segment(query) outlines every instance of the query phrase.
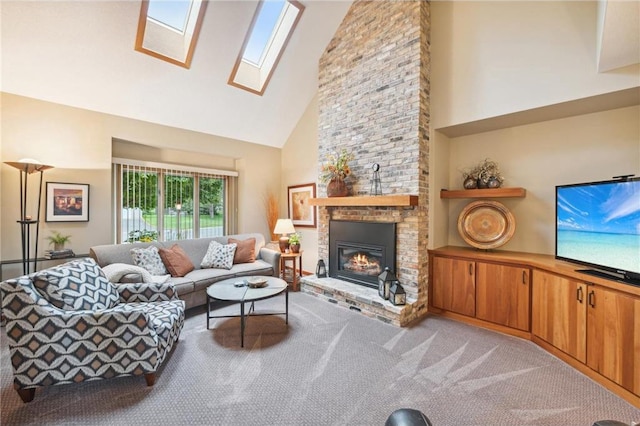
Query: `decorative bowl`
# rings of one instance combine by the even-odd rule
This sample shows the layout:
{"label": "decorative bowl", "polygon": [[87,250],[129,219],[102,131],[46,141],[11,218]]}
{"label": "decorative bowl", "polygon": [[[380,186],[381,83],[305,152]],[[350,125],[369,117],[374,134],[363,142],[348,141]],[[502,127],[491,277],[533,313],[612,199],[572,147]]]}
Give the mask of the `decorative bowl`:
{"label": "decorative bowl", "polygon": [[251,277],[247,279],[247,285],[251,288],[256,288],[265,287],[267,284],[267,279],[263,277]]}

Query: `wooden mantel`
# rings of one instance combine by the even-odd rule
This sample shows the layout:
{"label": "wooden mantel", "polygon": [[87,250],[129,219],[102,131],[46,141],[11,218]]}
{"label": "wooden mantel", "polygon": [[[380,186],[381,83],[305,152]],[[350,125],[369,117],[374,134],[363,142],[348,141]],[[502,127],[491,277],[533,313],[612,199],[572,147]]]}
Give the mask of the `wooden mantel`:
{"label": "wooden mantel", "polygon": [[401,207],[406,206],[418,206],[418,195],[382,195],[380,196],[359,196],[339,197],[313,198],[309,199],[310,205],[319,206],[376,206],[380,207],[385,206],[397,206]]}

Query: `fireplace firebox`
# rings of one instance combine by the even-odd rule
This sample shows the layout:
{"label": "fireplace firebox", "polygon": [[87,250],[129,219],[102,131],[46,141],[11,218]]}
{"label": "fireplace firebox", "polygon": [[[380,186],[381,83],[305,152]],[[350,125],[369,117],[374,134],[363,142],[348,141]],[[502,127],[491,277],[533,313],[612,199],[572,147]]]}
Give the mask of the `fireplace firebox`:
{"label": "fireplace firebox", "polygon": [[377,277],[387,266],[395,271],[395,246],[396,234],[395,223],[388,223],[353,221],[331,220],[329,224],[329,275],[334,278],[341,279],[372,288],[377,288]]}

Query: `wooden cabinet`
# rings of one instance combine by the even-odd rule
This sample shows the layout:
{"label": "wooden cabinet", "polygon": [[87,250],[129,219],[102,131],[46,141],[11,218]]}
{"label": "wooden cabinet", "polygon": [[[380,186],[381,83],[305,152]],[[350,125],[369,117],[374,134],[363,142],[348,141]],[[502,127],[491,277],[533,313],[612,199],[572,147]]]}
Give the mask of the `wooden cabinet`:
{"label": "wooden cabinet", "polygon": [[467,260],[463,260],[443,257],[433,257],[432,294],[432,305],[441,309],[473,317],[475,314],[475,262]]}
{"label": "wooden cabinet", "polygon": [[438,256],[433,256],[432,261],[432,292],[431,305],[437,308],[521,330],[528,331],[530,320],[530,269],[521,267],[474,261],[469,259],[460,259]]}
{"label": "wooden cabinet", "polygon": [[503,325],[525,331],[530,330],[530,269],[528,268],[481,262],[476,262],[476,318]]}
{"label": "wooden cabinet", "polygon": [[640,394],[640,298],[635,297],[604,288],[545,272],[535,271],[533,281],[533,301],[532,332],[555,347],[575,358],[600,374],[639,396]]}
{"label": "wooden cabinet", "polygon": [[557,260],[548,255],[511,252],[487,251],[456,247],[446,247],[430,251],[430,304],[436,313],[473,324],[529,339],[640,408],[640,288],[615,281],[580,273],[575,265]]}
{"label": "wooden cabinet", "polygon": [[637,395],[640,395],[640,298],[635,297],[595,286],[589,286],[587,298],[587,365],[594,370]]}
{"label": "wooden cabinet", "polygon": [[532,303],[532,333],[564,352],[582,362],[586,362],[586,310],[587,288],[586,284],[554,274],[536,270],[533,274]]}

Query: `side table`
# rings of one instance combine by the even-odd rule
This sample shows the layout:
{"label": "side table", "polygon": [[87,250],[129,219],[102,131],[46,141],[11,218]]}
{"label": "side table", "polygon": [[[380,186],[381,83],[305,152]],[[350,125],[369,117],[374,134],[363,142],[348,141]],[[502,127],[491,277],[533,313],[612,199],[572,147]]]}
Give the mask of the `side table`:
{"label": "side table", "polygon": [[[286,281],[291,284],[291,291],[299,291],[299,287],[298,274],[302,275],[302,250],[298,253],[281,253],[280,260],[280,268],[282,276],[282,279]],[[292,277],[291,281],[287,281],[286,274],[286,270],[287,262],[291,262],[292,273]]]}

